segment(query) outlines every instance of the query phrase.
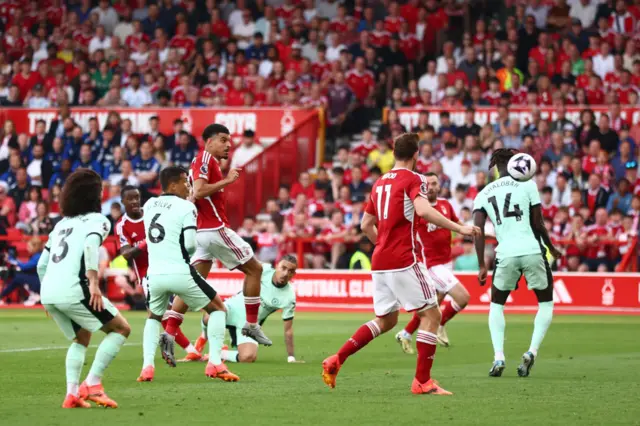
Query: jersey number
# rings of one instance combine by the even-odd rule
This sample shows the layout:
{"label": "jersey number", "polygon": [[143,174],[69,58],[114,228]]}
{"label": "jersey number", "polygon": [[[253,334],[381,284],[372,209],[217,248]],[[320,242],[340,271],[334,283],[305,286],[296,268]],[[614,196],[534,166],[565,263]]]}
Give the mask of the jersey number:
{"label": "jersey number", "polygon": [[[165,236],[165,230],[163,226],[157,222],[161,214],[157,213],[153,218],[150,224],[148,235],[149,235],[149,240],[153,243],[159,243],[164,240]],[[156,231],[157,235],[154,235],[154,230]]]}
{"label": "jersey number", "polygon": [[[521,220],[523,213],[520,209],[518,204],[514,204],[514,210],[509,211],[510,207],[511,197],[512,193],[507,193],[506,195],[505,202],[503,208],[503,213],[502,213],[505,218],[511,217],[515,217],[517,221]],[[496,218],[496,224],[501,226],[502,222],[496,197],[492,196],[487,200],[492,204]]]}
{"label": "jersey number", "polygon": [[74,228],[68,228],[60,231],[58,235],[62,237],[57,247],[62,247],[62,251],[59,255],[55,253],[52,257],[52,261],[55,263],[59,263],[61,261],[67,256],[69,248],[66,240],[71,234]]}
{"label": "jersey number", "polygon": [[[388,215],[390,195],[391,191],[391,184],[381,186],[376,187],[377,198],[377,204],[378,220],[387,219]],[[384,204],[384,209],[380,209],[382,204]]]}

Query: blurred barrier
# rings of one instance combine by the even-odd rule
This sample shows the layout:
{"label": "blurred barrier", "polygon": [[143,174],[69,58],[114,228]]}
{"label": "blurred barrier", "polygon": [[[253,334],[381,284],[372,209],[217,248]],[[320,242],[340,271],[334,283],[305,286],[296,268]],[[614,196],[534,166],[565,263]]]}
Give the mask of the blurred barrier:
{"label": "blurred barrier", "polygon": [[634,237],[627,251],[623,256],[621,261],[616,268],[616,272],[637,272],[638,268],[638,238]]}
{"label": "blurred barrier", "polygon": [[[555,273],[554,278],[554,300],[556,313],[577,314],[633,314],[640,315],[640,274],[623,274],[613,273],[605,274]],[[363,311],[372,312],[373,285],[370,274],[360,272],[300,270],[292,282],[297,296],[296,309],[303,311]],[[491,273],[485,286],[479,286],[476,273],[455,273],[469,291],[471,298],[465,312],[488,312],[490,300]],[[244,277],[242,273],[236,271],[214,270],[209,275],[208,280],[222,297],[234,295],[242,289]],[[507,312],[536,312],[537,302],[534,292],[526,290],[526,283],[521,279],[518,290],[512,292],[506,305]]]}

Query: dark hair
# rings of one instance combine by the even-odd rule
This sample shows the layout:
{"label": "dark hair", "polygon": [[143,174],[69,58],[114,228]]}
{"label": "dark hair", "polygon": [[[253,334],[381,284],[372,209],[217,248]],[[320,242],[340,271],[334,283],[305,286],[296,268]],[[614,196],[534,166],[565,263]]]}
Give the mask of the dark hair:
{"label": "dark hair", "polygon": [[378,166],[373,166],[369,171],[370,174],[375,174],[382,175],[382,171],[381,170]]}
{"label": "dark hair", "polygon": [[423,175],[426,177],[434,177],[438,178],[439,177],[436,173],[432,172],[428,172]]}
{"label": "dark hair", "polygon": [[90,213],[101,213],[102,179],[95,171],[88,169],[81,168],[69,175],[62,189],[60,197],[60,206],[63,216],[68,217],[73,217]]}
{"label": "dark hair", "polygon": [[220,133],[226,134],[230,134],[230,132],[227,127],[224,126],[219,124],[211,124],[205,128],[202,134],[202,138],[205,142],[209,139],[215,136]]}
{"label": "dark hair", "polygon": [[541,192],[543,193],[547,193],[552,194],[553,192],[553,191],[552,187],[548,186],[546,186],[542,188]]}
{"label": "dark hair", "polygon": [[507,164],[510,158],[518,152],[517,150],[509,148],[502,148],[495,151],[492,153],[490,161],[489,168],[490,169],[495,166],[502,167],[506,167]]}
{"label": "dark hair", "polygon": [[160,179],[162,190],[165,191],[168,189],[169,185],[178,181],[183,174],[187,174],[187,172],[184,168],[177,166],[171,166],[164,169],[160,172]]}
{"label": "dark hair", "polygon": [[129,191],[138,191],[140,190],[136,187],[131,185],[125,185],[121,190],[121,194],[120,192],[121,198],[122,199],[126,198],[125,197],[125,194]]}
{"label": "dark hair", "polygon": [[292,263],[296,265],[298,264],[298,261],[296,255],[292,254],[287,254],[283,256],[280,261],[286,261]]}
{"label": "dark hair", "polygon": [[393,150],[396,160],[405,161],[412,159],[414,155],[418,152],[418,148],[420,137],[417,133],[404,133],[396,138],[394,142],[394,146]]}

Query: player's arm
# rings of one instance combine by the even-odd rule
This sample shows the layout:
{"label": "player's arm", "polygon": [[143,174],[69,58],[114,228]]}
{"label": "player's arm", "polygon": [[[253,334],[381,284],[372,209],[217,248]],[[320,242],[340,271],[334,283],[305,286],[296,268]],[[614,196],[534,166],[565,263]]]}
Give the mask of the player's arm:
{"label": "player's arm", "polygon": [[193,194],[196,199],[199,199],[207,197],[221,190],[225,187],[236,181],[239,177],[239,173],[242,169],[232,168],[230,169],[226,177],[215,183],[208,183],[210,171],[212,170],[208,164],[199,164],[197,161],[192,171],[195,171],[194,176],[195,180],[193,186]]}
{"label": "player's arm", "polygon": [[361,229],[365,236],[375,245],[377,238],[377,230],[376,223],[377,225],[377,220],[376,216],[365,212],[362,219],[361,224]]}
{"label": "player's arm", "polygon": [[547,230],[545,226],[540,204],[538,204],[531,206],[531,226],[535,236],[541,238],[543,243],[549,250],[552,256],[557,259],[563,255],[553,244]]}
{"label": "player's arm", "polygon": [[482,208],[474,209],[473,215],[474,225],[479,228],[480,232],[477,238],[474,239],[479,269],[478,278],[481,286],[485,286],[487,275],[487,269],[485,263],[485,234],[484,229],[487,217],[487,212]]}
{"label": "player's arm", "polygon": [[48,264],[50,255],[50,240],[46,243],[37,265],[37,272],[40,282],[42,282],[44,278]]}
{"label": "player's arm", "polygon": [[286,350],[288,355],[287,360],[290,363],[299,363],[304,362],[296,360],[295,356],[294,343],[294,339],[293,322],[295,310],[295,302],[293,302],[283,310],[282,316],[283,316],[284,333]]}
{"label": "player's arm", "polygon": [[432,207],[428,200],[422,196],[417,196],[414,200],[414,206],[417,214],[424,219],[437,226],[451,230],[451,231],[465,235],[473,236],[479,234],[479,229],[473,226],[461,225],[450,220],[444,216],[442,214]]}
{"label": "player's arm", "polygon": [[84,251],[84,260],[86,273],[86,277],[89,281],[90,303],[92,308],[98,311],[102,311],[103,308],[102,295],[99,285],[99,280],[98,276],[99,268],[99,249],[102,242],[101,236],[97,233],[89,233],[85,239],[83,253]]}
{"label": "player's arm", "polygon": [[117,233],[118,237],[119,250],[119,254],[123,256],[127,261],[134,259],[142,253],[147,251],[147,245],[146,240],[142,241],[137,244],[132,244],[132,242],[128,236],[125,232],[123,228],[122,223],[119,223],[116,228]]}
{"label": "player's arm", "polygon": [[185,248],[187,252],[190,256],[194,254],[196,250],[196,234],[197,228],[196,224],[197,216],[197,211],[194,205],[190,205],[191,209],[186,213],[183,219],[182,228],[183,233],[184,237],[184,242]]}

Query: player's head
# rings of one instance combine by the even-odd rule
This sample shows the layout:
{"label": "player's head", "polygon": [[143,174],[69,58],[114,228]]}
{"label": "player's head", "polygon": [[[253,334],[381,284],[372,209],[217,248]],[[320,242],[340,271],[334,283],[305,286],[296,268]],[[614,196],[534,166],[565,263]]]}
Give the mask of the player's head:
{"label": "player's head", "polygon": [[411,167],[409,167],[412,171],[417,159],[420,136],[416,133],[404,133],[397,137],[394,142],[394,149],[393,147],[394,156],[397,162],[405,162],[412,163]]}
{"label": "player's head", "polygon": [[188,174],[186,170],[178,166],[171,166],[162,170],[160,174],[160,180],[163,192],[163,193],[175,195],[183,199],[187,198],[189,194]]}
{"label": "player's head", "polygon": [[68,217],[73,217],[90,213],[101,213],[102,179],[95,171],[88,169],[81,168],[69,175],[65,183],[60,196],[60,206],[63,216]]}
{"label": "player's head", "polygon": [[227,127],[219,124],[211,124],[204,129],[202,136],[204,143],[204,149],[217,159],[228,159],[231,146],[231,142],[230,133]]}
{"label": "player's head", "polygon": [[437,200],[438,195],[440,192],[440,184],[438,175],[434,173],[430,172],[425,174],[427,182],[427,197],[429,201],[433,203]]}
{"label": "player's head", "polygon": [[296,256],[291,254],[287,254],[277,263],[273,280],[275,284],[282,286],[288,284],[291,279],[295,276],[296,270],[298,265]]}
{"label": "player's head", "polygon": [[514,149],[506,148],[501,148],[494,151],[492,155],[490,160],[489,169],[496,167],[501,177],[507,175],[507,167],[508,163],[512,156],[516,154],[518,151]]}
{"label": "player's head", "polygon": [[141,208],[141,195],[139,190],[134,186],[128,185],[123,187],[120,194],[121,196],[122,202],[124,205],[126,214],[131,218],[135,219],[140,217],[142,213]]}

